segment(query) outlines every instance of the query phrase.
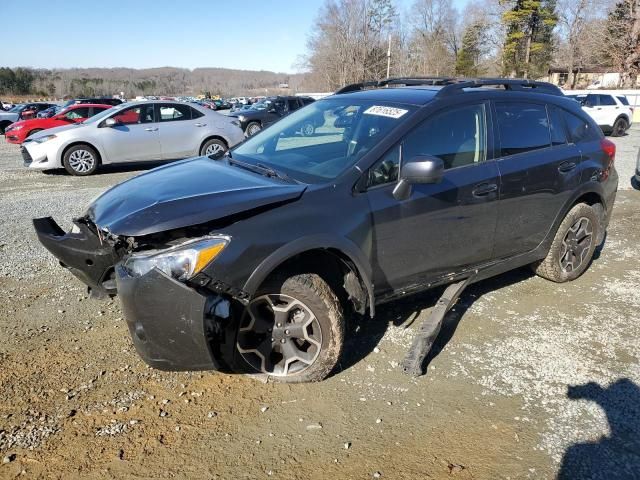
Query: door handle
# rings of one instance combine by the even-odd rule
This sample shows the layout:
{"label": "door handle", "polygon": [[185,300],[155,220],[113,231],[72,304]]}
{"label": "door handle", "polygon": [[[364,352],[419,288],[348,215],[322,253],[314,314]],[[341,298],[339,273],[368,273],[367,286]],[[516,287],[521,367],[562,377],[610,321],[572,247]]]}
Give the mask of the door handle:
{"label": "door handle", "polygon": [[197,127],[203,127],[207,125],[206,123],[195,123],[194,125]]}
{"label": "door handle", "polygon": [[566,162],[563,162],[559,165],[558,170],[561,173],[566,173],[571,171],[576,168],[577,164],[574,162],[570,162],[564,161]]}
{"label": "door handle", "polygon": [[158,127],[152,128],[153,127],[149,127],[144,129],[146,130],[144,131],[153,132],[158,130]]}
{"label": "door handle", "polygon": [[482,197],[487,195],[493,192],[497,191],[498,188],[496,184],[482,183],[483,184],[476,185],[474,189],[472,190],[472,194],[477,197]]}

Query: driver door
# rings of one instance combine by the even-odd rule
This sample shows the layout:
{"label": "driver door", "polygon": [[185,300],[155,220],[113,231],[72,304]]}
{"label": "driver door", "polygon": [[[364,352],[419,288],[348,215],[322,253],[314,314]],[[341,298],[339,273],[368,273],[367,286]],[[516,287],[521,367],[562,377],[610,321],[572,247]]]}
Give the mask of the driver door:
{"label": "driver door", "polygon": [[161,159],[161,146],[159,138],[158,125],[155,115],[153,102],[133,106],[118,112],[111,117],[118,123],[111,127],[104,126],[103,120],[99,129],[99,137],[109,163],[114,162],[126,162],[156,160]]}
{"label": "driver door", "polygon": [[[393,148],[369,170],[367,196],[371,207],[373,225],[372,256],[375,289],[381,294],[406,289],[436,281],[451,273],[463,271],[491,260],[496,226],[499,176],[496,161],[488,158],[488,147],[491,143],[491,128],[487,128],[489,109],[485,102],[452,107],[431,116],[405,137],[401,144]],[[433,184],[414,184],[408,200],[397,200],[392,193],[397,182],[402,163],[419,155],[431,155],[442,159],[445,166],[444,176],[441,182]]]}

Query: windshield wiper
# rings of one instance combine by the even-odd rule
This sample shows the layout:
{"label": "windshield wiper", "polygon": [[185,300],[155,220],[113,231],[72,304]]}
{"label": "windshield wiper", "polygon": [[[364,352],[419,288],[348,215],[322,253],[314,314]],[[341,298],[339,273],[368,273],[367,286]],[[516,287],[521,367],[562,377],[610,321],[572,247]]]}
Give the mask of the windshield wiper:
{"label": "windshield wiper", "polygon": [[256,163],[256,166],[264,170],[265,174],[270,177],[277,178],[279,178],[286,181],[294,181],[293,179],[283,172],[279,172],[271,167],[268,166],[262,163]]}
{"label": "windshield wiper", "polygon": [[278,178],[285,181],[296,183],[299,183],[287,175],[283,173],[279,172],[268,166],[264,164],[260,163],[254,164],[243,162],[239,160],[232,158],[230,154],[226,156],[230,164],[237,165],[240,167],[258,174],[266,176],[270,178]]}

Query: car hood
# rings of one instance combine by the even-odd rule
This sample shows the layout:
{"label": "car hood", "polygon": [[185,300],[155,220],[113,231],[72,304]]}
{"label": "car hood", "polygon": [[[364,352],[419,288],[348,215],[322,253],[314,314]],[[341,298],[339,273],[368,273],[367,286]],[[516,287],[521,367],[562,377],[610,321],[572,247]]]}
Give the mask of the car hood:
{"label": "car hood", "polygon": [[[29,137],[30,140],[39,138],[44,136],[55,135],[70,130],[76,129],[81,127],[85,127],[85,125],[79,124],[66,124],[61,126],[47,129],[37,133]],[[48,119],[33,119],[31,120],[46,120]]]}
{"label": "car hood", "polygon": [[123,182],[107,191],[95,200],[88,209],[88,216],[99,228],[116,235],[129,236],[141,236],[209,222],[258,208],[299,199],[307,185],[286,183],[280,180],[266,177],[229,164],[226,160],[212,160],[207,157],[199,157],[160,167]]}
{"label": "car hood", "polygon": [[255,110],[250,109],[246,110],[240,110],[230,113],[228,116],[238,117],[255,118],[265,115],[266,111],[267,110]]}

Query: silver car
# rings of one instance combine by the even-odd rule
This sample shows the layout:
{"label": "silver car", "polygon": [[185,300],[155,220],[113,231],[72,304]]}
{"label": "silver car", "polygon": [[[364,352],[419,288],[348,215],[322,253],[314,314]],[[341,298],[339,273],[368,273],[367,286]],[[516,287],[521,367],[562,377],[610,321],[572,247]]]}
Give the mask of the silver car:
{"label": "silver car", "polygon": [[64,167],[70,174],[83,176],[93,174],[100,165],[127,162],[181,159],[201,155],[213,155],[220,154],[245,139],[236,119],[230,118],[197,105],[167,101],[143,101],[145,102],[126,103],[107,110],[86,120],[82,123],[45,130],[28,138],[21,146],[25,165],[30,168],[44,170]]}

